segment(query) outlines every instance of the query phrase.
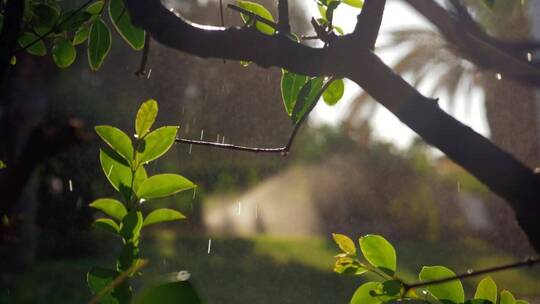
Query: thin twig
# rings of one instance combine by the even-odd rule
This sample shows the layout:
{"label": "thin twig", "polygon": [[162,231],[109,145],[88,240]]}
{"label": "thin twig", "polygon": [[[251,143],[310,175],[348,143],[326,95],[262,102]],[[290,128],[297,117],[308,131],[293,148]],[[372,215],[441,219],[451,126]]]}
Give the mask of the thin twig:
{"label": "thin twig", "polygon": [[91,3],[95,0],[88,0],[75,10],[69,15],[59,23],[53,26],[50,30],[43,34],[39,36],[34,40],[28,44],[21,48],[15,51],[15,53],[17,53],[25,50],[29,48],[45,38],[57,30],[57,29],[68,21],[81,11]]}
{"label": "thin twig", "polygon": [[445,283],[456,280],[473,277],[490,273],[497,272],[510,269],[514,269],[524,267],[532,267],[536,264],[540,263],[540,258],[536,257],[537,258],[531,257],[524,261],[500,266],[493,267],[475,271],[471,271],[451,277],[428,281],[411,284],[407,284],[403,283],[406,292],[407,291],[413,289],[429,286]]}
{"label": "thin twig", "polygon": [[[178,138],[174,141],[177,143],[197,145],[206,146],[223,149],[256,153],[280,154],[283,156],[287,156],[289,153],[299,130],[302,125],[314,108],[318,102],[315,102],[306,112],[303,116],[295,125],[285,146],[276,148],[271,148],[249,147],[237,145],[220,143],[198,140],[193,140]],[[329,86],[336,78],[331,76],[325,83],[317,95],[316,100],[318,101],[324,92]]]}
{"label": "thin twig", "polygon": [[147,64],[150,47],[150,43],[151,39],[150,38],[150,34],[146,31],[144,46],[142,54],[141,59],[140,67],[139,68],[135,74],[139,77],[146,77],[148,72],[147,69]]}

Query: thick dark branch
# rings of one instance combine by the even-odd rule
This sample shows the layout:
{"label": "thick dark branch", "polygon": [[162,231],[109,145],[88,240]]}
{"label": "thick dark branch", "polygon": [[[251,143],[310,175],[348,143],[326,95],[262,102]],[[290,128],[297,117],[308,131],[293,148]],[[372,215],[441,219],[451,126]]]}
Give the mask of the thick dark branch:
{"label": "thick dark branch", "polygon": [[369,48],[373,50],[377,39],[382,21],[386,0],[366,0],[360,14],[359,14],[357,18],[357,22],[354,30],[353,35],[357,36],[363,44],[368,46]]}
{"label": "thick dark branch", "polygon": [[24,5],[25,1],[19,0],[7,0],[6,7],[4,14],[3,29],[0,35],[0,85],[3,85],[8,70],[10,66],[11,59],[14,53],[21,28],[21,26],[24,10]]}
{"label": "thick dark branch", "polygon": [[[403,79],[397,75],[370,50],[366,47],[360,49],[354,35],[341,36],[326,48],[312,48],[292,41],[279,35],[269,36],[247,28],[221,28],[196,25],[188,22],[165,9],[158,0],[127,0],[126,4],[136,24],[148,30],[156,40],[165,45],[197,56],[249,61],[254,62],[264,67],[277,66],[298,74],[313,76],[333,75],[340,78],[348,78],[357,83],[376,100],[391,111],[402,121],[428,142],[442,151],[486,185],[494,192],[504,198],[514,210],[518,221],[535,249],[540,253],[540,226],[536,223],[540,215],[540,178],[509,154],[440,109],[435,101],[423,96]],[[419,0],[427,3],[431,1]]]}
{"label": "thick dark branch", "polygon": [[473,277],[501,271],[506,270],[515,269],[525,267],[532,267],[540,262],[540,258],[529,258],[524,261],[510,264],[493,267],[475,271],[471,271],[451,277],[439,279],[437,280],[427,281],[411,284],[404,284],[406,291],[413,289],[435,285],[445,283],[456,280]]}
{"label": "thick dark branch", "polygon": [[282,33],[289,33],[291,29],[290,24],[289,15],[288,0],[278,0],[278,12],[279,16],[278,23],[278,31]]}
{"label": "thick dark branch", "polygon": [[[515,79],[529,85],[540,86],[540,68],[531,63],[529,63],[524,49],[516,49],[518,45],[534,47],[537,43],[530,43],[526,44],[520,43],[514,44],[501,41],[486,34],[462,8],[456,7],[458,15],[451,14],[434,1],[422,0],[404,0],[432,23],[449,42],[459,49],[462,55],[480,68],[489,69],[493,71]],[[462,20],[456,17],[461,15],[466,20]]]}
{"label": "thick dark branch", "polygon": [[141,60],[139,68],[136,72],[135,74],[139,77],[143,78],[144,77],[148,77],[149,73],[147,69],[148,58],[150,49],[151,38],[149,33],[146,33],[143,51],[141,56]]}

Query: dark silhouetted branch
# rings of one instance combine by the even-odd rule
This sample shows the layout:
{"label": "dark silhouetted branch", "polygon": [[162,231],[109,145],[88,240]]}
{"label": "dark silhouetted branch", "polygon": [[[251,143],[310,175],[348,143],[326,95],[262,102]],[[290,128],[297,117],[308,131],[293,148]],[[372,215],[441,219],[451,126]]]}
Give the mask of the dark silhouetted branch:
{"label": "dark silhouetted branch", "polygon": [[452,281],[478,276],[501,271],[506,270],[515,269],[524,267],[528,267],[530,268],[539,263],[540,263],[540,259],[532,257],[525,260],[525,261],[509,264],[493,267],[475,271],[469,271],[465,273],[450,277],[435,280],[427,281],[411,284],[402,283],[404,284],[405,291],[439,284],[446,283]]}
{"label": "dark silhouetted branch", "polygon": [[291,28],[290,25],[289,15],[288,0],[279,0],[278,3],[278,31],[281,33],[286,33],[284,34],[290,33]]}
{"label": "dark silhouetted branch", "polygon": [[368,46],[369,49],[373,50],[377,39],[382,21],[386,0],[366,0],[362,8],[361,13],[357,17],[357,22],[353,34],[355,36],[364,44]]}

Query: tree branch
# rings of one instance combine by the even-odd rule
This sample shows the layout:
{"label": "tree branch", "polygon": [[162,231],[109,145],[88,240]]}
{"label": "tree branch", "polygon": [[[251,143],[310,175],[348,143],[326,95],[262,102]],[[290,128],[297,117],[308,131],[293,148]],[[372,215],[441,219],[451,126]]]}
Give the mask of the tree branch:
{"label": "tree branch", "polygon": [[357,36],[369,49],[373,50],[377,39],[382,21],[386,0],[366,0],[362,8],[361,13],[357,17],[357,22],[354,30],[353,35]]}
{"label": "tree branch", "polygon": [[367,47],[359,47],[354,35],[340,36],[326,48],[312,48],[284,38],[280,35],[269,36],[247,28],[223,28],[197,25],[184,20],[181,16],[170,12],[157,0],[140,1],[136,0],[126,0],[126,4],[135,23],[149,31],[154,39],[167,46],[201,57],[251,61],[263,67],[277,66],[298,74],[313,76],[333,75],[339,78],[348,78],[358,84],[376,100],[391,111],[403,122],[428,142],[439,149],[477,178],[494,192],[505,199],[514,210],[518,221],[534,248],[540,253],[540,226],[536,223],[540,215],[540,178],[509,154],[440,109],[435,101],[423,96],[402,78],[396,74]]}
{"label": "tree branch", "polygon": [[278,3],[278,32],[283,33],[288,34],[291,30],[289,18],[289,15],[288,0],[279,0]]}
{"label": "tree branch", "polygon": [[531,268],[536,264],[540,263],[540,259],[531,257],[525,260],[525,261],[498,266],[475,271],[471,271],[451,277],[428,281],[421,282],[412,284],[408,284],[404,283],[405,293],[409,290],[424,287],[445,283],[456,280],[478,276],[501,271],[506,270],[519,268],[523,267],[527,267]]}

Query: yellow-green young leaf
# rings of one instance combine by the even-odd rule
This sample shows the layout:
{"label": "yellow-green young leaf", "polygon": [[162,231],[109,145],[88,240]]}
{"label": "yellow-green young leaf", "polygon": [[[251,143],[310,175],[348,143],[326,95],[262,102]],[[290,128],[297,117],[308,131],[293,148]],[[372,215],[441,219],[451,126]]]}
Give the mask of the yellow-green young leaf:
{"label": "yellow-green young leaf", "polygon": [[104,60],[108,54],[110,50],[111,46],[111,33],[108,27],[101,18],[97,18],[92,24],[90,29],[90,33],[88,39],[88,49],[87,51],[89,63],[90,66],[93,71],[97,71],[101,66]]}
{"label": "yellow-green young leaf", "polygon": [[133,304],[154,304],[158,303],[163,304],[174,304],[178,303],[201,304],[203,303],[196,291],[191,285],[189,281],[174,281],[176,282],[164,283],[147,289],[138,295]]}
{"label": "yellow-green young leaf", "polygon": [[25,32],[20,35],[20,36],[18,40],[19,45],[23,48],[24,48],[26,52],[32,55],[39,56],[44,56],[48,53],[47,52],[44,42],[41,40],[34,42],[39,39],[39,37],[33,33],[29,32]]}
{"label": "yellow-green young leaf", "polygon": [[351,255],[355,255],[356,253],[356,248],[354,242],[347,236],[346,235],[333,233],[332,236],[334,240],[339,247],[343,252],[348,254]]}
{"label": "yellow-green young leaf", "polygon": [[88,25],[84,25],[80,27],[76,32],[73,39],[73,45],[75,45],[75,46],[83,43],[87,40],[90,32],[90,28],[92,28]]}
{"label": "yellow-green young leaf", "polygon": [[326,16],[327,10],[325,6],[319,5],[318,6],[318,10],[323,20],[326,21]]}
{"label": "yellow-green young leaf", "polygon": [[104,173],[107,178],[110,182],[112,186],[124,196],[124,198],[129,199],[131,195],[131,191],[130,190],[132,174],[131,169],[124,159],[117,154],[113,151],[109,149],[103,150],[100,149],[100,162]]}
{"label": "yellow-green young leaf", "polygon": [[516,300],[512,293],[506,290],[503,290],[500,295],[500,300],[499,304],[515,304],[516,302]]}
{"label": "yellow-green young leaf", "polygon": [[12,65],[12,66],[16,65],[17,61],[16,56],[12,56],[10,61],[10,65]]}
{"label": "yellow-green young leaf", "polygon": [[[259,16],[270,21],[274,21],[272,14],[264,7],[260,4],[248,1],[242,1],[238,0],[237,3],[238,6]],[[270,35],[274,34],[275,30],[274,28],[266,24],[257,21],[255,25],[257,29],[263,33]],[[247,23],[250,18],[246,14],[241,14],[243,21]]]}
{"label": "yellow-green young leaf", "polygon": [[97,209],[114,218],[121,221],[127,213],[127,210],[123,204],[117,200],[105,198],[106,199],[98,199],[91,203],[89,206],[93,208]]}
{"label": "yellow-green young leaf", "polygon": [[139,147],[137,153],[137,157],[138,163],[145,163],[149,162],[158,158],[168,151],[175,141],[178,129],[178,126],[165,126],[157,129],[147,134],[141,142],[139,143]]}
{"label": "yellow-green young leaf", "polygon": [[344,83],[343,79],[336,79],[330,84],[323,94],[323,98],[326,104],[332,106],[338,103],[343,96],[344,92]]}
{"label": "yellow-green young leaf", "polygon": [[4,162],[0,160],[0,169],[4,169],[8,167],[7,166]]}
{"label": "yellow-green young leaf", "polygon": [[107,218],[99,218],[101,219],[97,219],[94,223],[94,226],[102,229],[109,232],[116,234],[118,233],[120,229],[118,225],[114,220]]}
{"label": "yellow-green young leaf", "polygon": [[362,8],[363,6],[363,0],[342,0],[342,2],[350,6],[358,8]]}
{"label": "yellow-green young leaf", "polygon": [[350,302],[350,304],[378,304],[383,302],[377,297],[372,296],[372,293],[378,289],[380,282],[367,282],[359,287],[355,292]]}
{"label": "yellow-green young leaf", "polygon": [[488,276],[480,281],[477,287],[474,298],[475,299],[487,300],[495,304],[497,303],[497,288],[496,284],[492,278]]}
{"label": "yellow-green young leaf", "polygon": [[144,47],[145,39],[145,32],[143,29],[136,27],[132,24],[131,18],[124,4],[123,0],[109,0],[109,15],[114,26],[120,35],[132,48],[136,50],[140,50]]}
{"label": "yellow-green young leaf", "polygon": [[308,78],[307,76],[299,75],[289,72],[285,70],[282,70],[281,87],[282,98],[284,102],[285,108],[288,115],[291,116],[295,105],[297,101],[298,95],[303,86],[307,82]]}
{"label": "yellow-green young leaf", "polygon": [[165,197],[186,190],[194,188],[196,186],[192,182],[182,176],[174,174],[158,174],[150,177],[143,182],[140,186],[137,192],[137,197],[147,200],[155,198]]}
{"label": "yellow-green young leaf", "polygon": [[139,139],[143,138],[148,132],[152,126],[157,116],[158,110],[158,105],[156,101],[151,99],[142,104],[139,109],[136,116],[135,126],[136,134]]}
{"label": "yellow-green young leaf", "polygon": [[[426,288],[433,297],[444,303],[464,303],[464,292],[462,284],[460,280],[455,280],[446,283],[438,284],[429,286]],[[419,278],[421,282],[437,280],[445,278],[454,277],[455,273],[449,269],[445,267],[441,266],[424,266],[419,274]]]}
{"label": "yellow-green young leaf", "polygon": [[164,209],[158,209],[153,211],[149,214],[147,216],[144,220],[143,225],[143,227],[146,226],[163,222],[175,221],[185,219],[184,215],[178,211],[170,209],[162,208]]}
{"label": "yellow-green young leaf", "polygon": [[387,273],[388,275],[393,276],[396,270],[397,264],[397,260],[396,253],[394,248],[386,239],[381,236],[377,235],[366,235],[359,239],[360,248],[365,258],[369,263]]}
{"label": "yellow-green young leaf", "polygon": [[138,241],[143,222],[143,216],[141,211],[131,210],[126,215],[123,219],[120,226],[120,234],[126,242],[133,242],[137,243]]}
{"label": "yellow-green young leaf", "polygon": [[63,37],[55,40],[54,45],[52,49],[52,56],[55,63],[58,67],[62,68],[66,68],[73,64],[75,60],[76,56],[76,50],[70,41]]}
{"label": "yellow-green young leaf", "polygon": [[128,164],[131,164],[133,156],[133,148],[131,139],[124,132],[117,128],[110,126],[105,125],[95,126],[96,133],[116,152],[126,160]]}
{"label": "yellow-green young leaf", "polygon": [[100,0],[97,1],[87,6],[86,11],[87,12],[94,15],[100,14],[102,12],[104,5],[104,1]]}
{"label": "yellow-green young leaf", "polygon": [[[94,295],[98,294],[103,290],[111,286],[113,282],[120,274],[118,271],[96,267],[91,269],[87,276],[87,282]],[[124,280],[109,292],[102,294],[98,303],[109,304],[126,304],[131,303],[132,293],[128,280]]]}

